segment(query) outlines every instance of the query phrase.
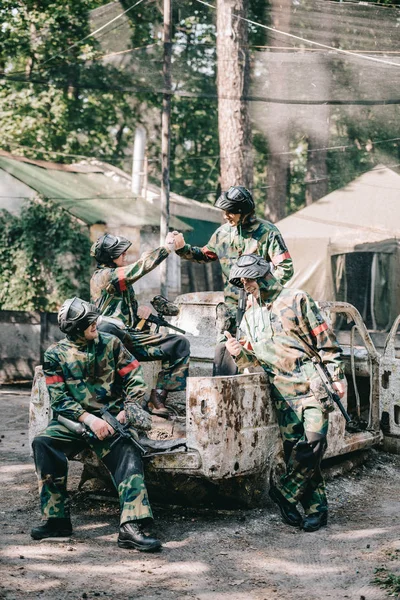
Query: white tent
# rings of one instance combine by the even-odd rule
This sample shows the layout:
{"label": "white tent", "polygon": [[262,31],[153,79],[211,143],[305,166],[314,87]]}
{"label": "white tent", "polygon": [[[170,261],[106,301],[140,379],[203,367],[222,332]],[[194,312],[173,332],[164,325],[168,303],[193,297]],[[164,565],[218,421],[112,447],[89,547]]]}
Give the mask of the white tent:
{"label": "white tent", "polygon": [[341,189],[334,191],[313,204],[282,220],[277,224],[293,258],[295,273],[288,286],[306,290],[317,300],[345,300],[355,304],[372,329],[386,329],[400,310],[400,175],[386,167],[377,166]]}

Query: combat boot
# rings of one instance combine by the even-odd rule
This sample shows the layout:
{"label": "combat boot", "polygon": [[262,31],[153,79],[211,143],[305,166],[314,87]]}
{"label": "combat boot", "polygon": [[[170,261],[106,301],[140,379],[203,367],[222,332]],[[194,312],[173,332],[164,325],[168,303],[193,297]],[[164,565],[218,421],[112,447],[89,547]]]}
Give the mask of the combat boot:
{"label": "combat boot", "polygon": [[322,527],[327,525],[328,518],[328,514],[325,510],[325,512],[315,513],[308,515],[306,515],[303,521],[302,525],[302,529],[306,532],[313,532],[318,530]]}
{"label": "combat boot", "polygon": [[159,416],[168,417],[169,412],[165,405],[165,401],[168,394],[168,390],[158,389],[152,389],[150,395],[149,401],[148,402],[148,406],[150,410],[151,414],[157,415]]}
{"label": "combat boot", "polygon": [[50,518],[42,525],[35,527],[31,530],[31,537],[36,540],[39,540],[52,537],[69,537],[72,533],[72,526],[71,522],[69,518]]}
{"label": "combat boot", "polygon": [[300,513],[294,504],[288,501],[278,489],[277,487],[271,486],[269,491],[269,495],[272,500],[277,504],[280,510],[282,518],[286,523],[292,526],[299,527],[302,523],[302,517]]}
{"label": "combat boot", "polygon": [[120,526],[118,541],[118,547],[126,549],[136,549],[143,552],[152,552],[161,548],[161,543],[158,539],[146,534],[143,526],[140,522],[134,521],[130,521]]}

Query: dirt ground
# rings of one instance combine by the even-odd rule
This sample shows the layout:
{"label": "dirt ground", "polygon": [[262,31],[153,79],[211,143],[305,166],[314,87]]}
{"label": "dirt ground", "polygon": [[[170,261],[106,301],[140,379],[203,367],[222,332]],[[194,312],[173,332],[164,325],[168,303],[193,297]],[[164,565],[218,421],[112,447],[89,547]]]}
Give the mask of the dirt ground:
{"label": "dirt ground", "polygon": [[0,599],[40,598],[48,600],[110,598],[121,600],[181,599],[212,600],[317,600],[324,599],[384,600],[389,592],[372,583],[377,569],[384,567],[390,572],[400,576],[400,457],[372,451],[366,463],[349,474],[329,480],[330,518],[328,527],[314,533],[304,533],[282,523],[274,505],[263,509],[228,511],[155,506],[157,532],[163,543],[163,552],[151,555],[117,548],[118,504],[77,491],[81,468],[79,463],[71,463],[69,487],[73,495],[72,510],[74,533],[68,540],[34,542],[29,535],[30,528],[40,520],[35,473],[28,445],[28,418],[29,390],[3,389],[0,393],[2,424],[0,435],[0,519],[1,527]]}

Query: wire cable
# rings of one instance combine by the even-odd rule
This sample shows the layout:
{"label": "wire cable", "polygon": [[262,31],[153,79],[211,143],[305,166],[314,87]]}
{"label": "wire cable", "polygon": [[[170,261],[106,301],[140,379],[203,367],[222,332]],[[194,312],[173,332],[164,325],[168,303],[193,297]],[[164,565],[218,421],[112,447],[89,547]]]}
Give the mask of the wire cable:
{"label": "wire cable", "polygon": [[[386,61],[378,58],[361,55],[355,52],[334,47],[288,33],[252,20],[232,13],[233,17],[258,27],[265,29],[274,33],[292,38],[306,43],[315,45],[336,52],[375,62],[392,66],[400,67],[400,62],[396,63],[391,61]],[[216,7],[203,0],[196,0],[197,2],[215,10],[216,10]]]}
{"label": "wire cable", "polygon": [[[199,93],[180,90],[175,90],[155,88],[149,88],[137,86],[126,87],[118,86],[114,87],[106,86],[101,87],[80,82],[77,87],[84,89],[118,93],[133,92],[150,94],[175,96],[185,98],[199,98],[211,100],[236,100],[257,102],[274,104],[316,106],[322,105],[331,106],[379,106],[400,105],[400,98],[372,99],[354,99],[350,100],[330,99],[315,99],[317,100],[276,98],[248,95],[244,96],[224,95],[213,93]],[[67,82],[61,81],[57,81],[51,82],[36,78],[30,78],[29,80],[18,78],[14,78],[3,72],[0,72],[0,79],[17,83],[28,85],[32,84],[58,88],[64,88]],[[68,81],[69,86],[73,85],[72,81]]]}
{"label": "wire cable", "polygon": [[145,0],[138,0],[136,3],[118,15],[100,27],[93,32],[89,33],[88,35],[69,46],[66,50],[61,53],[54,55],[45,61],[37,65],[36,68],[40,68],[56,58],[62,57],[73,48],[89,38],[94,36],[101,31],[123,16],[143,2]]}

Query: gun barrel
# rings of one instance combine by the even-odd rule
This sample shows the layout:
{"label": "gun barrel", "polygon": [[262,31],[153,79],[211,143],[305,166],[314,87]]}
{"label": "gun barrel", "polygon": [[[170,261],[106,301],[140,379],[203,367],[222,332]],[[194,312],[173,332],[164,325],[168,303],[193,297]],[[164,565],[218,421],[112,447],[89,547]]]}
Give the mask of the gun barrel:
{"label": "gun barrel", "polygon": [[186,335],[186,331],[169,323],[166,319],[159,315],[157,316],[152,314],[148,317],[147,321],[148,321],[157,325],[157,326],[161,326],[173,329],[178,332]]}
{"label": "gun barrel", "polygon": [[240,325],[244,315],[245,311],[246,311],[247,295],[246,291],[242,288],[240,291],[237,310],[236,313],[236,339],[239,340],[240,336]]}
{"label": "gun barrel", "polygon": [[348,424],[352,421],[352,420],[341,402],[340,397],[335,390],[326,369],[325,365],[319,361],[316,357],[313,357],[312,360],[317,371],[327,392],[331,397],[337,405],[340,411]]}

